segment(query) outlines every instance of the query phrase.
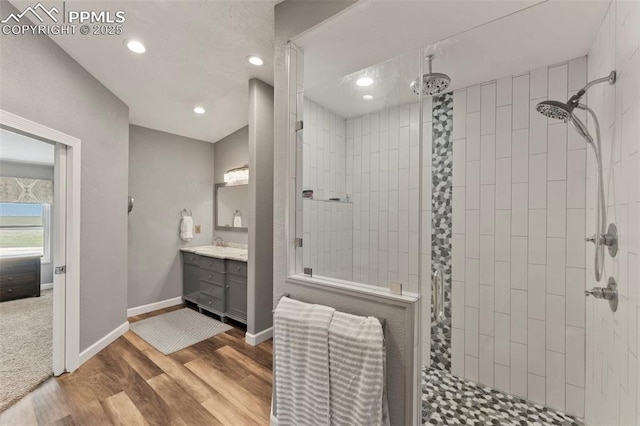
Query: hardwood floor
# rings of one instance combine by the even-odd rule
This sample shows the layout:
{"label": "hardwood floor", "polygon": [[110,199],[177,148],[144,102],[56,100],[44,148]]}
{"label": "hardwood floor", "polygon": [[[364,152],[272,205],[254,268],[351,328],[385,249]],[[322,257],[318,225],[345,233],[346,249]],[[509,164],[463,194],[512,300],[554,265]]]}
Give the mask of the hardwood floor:
{"label": "hardwood floor", "polygon": [[[162,354],[135,334],[129,331],[80,367],[76,372],[48,380],[16,404],[0,414],[0,425],[181,425],[269,425],[272,378],[272,344],[271,340],[254,347],[245,343],[243,330],[235,328],[228,332],[220,334],[167,356]],[[132,322],[181,308],[177,306],[128,319]]]}

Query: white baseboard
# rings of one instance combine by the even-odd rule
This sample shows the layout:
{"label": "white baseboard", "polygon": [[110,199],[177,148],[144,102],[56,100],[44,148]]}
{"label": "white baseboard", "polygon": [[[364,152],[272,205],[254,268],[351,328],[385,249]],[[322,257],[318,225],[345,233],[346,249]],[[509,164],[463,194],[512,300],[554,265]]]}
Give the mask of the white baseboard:
{"label": "white baseboard", "polygon": [[274,414],[274,399],[273,396],[271,400],[270,419],[270,426],[278,426],[278,420],[276,416]]}
{"label": "white baseboard", "polygon": [[255,346],[273,337],[273,327],[270,327],[256,334],[252,334],[248,332],[245,333],[245,339],[246,343],[251,344],[249,345]]}
{"label": "white baseboard", "polygon": [[42,284],[40,285],[40,289],[41,291],[46,290],[52,289],[53,287],[53,283],[45,283],[47,284]]}
{"label": "white baseboard", "polygon": [[127,321],[112,331],[96,342],[88,348],[80,353],[79,361],[81,365],[95,355],[114,341],[123,334],[129,330],[129,322]]}
{"label": "white baseboard", "polygon": [[132,308],[127,310],[127,317],[130,317],[143,314],[154,311],[177,305],[183,303],[182,296],[172,298],[161,301]]}

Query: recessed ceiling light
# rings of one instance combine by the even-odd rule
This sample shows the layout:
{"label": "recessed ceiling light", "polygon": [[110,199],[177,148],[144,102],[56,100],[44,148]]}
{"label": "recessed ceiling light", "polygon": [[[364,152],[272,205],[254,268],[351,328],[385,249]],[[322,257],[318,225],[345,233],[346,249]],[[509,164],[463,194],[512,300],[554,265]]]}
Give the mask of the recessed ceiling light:
{"label": "recessed ceiling light", "polygon": [[147,50],[146,49],[143,43],[137,40],[125,40],[125,44],[129,50],[133,51],[132,52],[140,54],[145,52]]}
{"label": "recessed ceiling light", "polygon": [[371,95],[365,95],[364,94],[363,99],[368,101],[373,99],[373,96]]}
{"label": "recessed ceiling light", "polygon": [[356,82],[357,85],[362,87],[371,86],[369,85],[373,84],[373,79],[368,77],[363,77],[359,79]]}
{"label": "recessed ceiling light", "polygon": [[207,111],[201,106],[197,106],[194,108],[194,112],[197,114],[203,114]]}
{"label": "recessed ceiling light", "polygon": [[252,64],[252,65],[261,66],[265,63],[264,62],[263,59],[257,56],[248,56],[247,58],[248,62]]}

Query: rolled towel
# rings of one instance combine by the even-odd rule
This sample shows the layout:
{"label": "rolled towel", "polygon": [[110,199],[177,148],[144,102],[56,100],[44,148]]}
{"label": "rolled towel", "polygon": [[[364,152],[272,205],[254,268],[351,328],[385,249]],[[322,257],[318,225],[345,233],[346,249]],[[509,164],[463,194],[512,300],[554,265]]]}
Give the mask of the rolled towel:
{"label": "rolled towel", "polygon": [[180,238],[184,241],[191,241],[193,238],[193,220],[191,216],[186,216],[182,218],[180,226]]}

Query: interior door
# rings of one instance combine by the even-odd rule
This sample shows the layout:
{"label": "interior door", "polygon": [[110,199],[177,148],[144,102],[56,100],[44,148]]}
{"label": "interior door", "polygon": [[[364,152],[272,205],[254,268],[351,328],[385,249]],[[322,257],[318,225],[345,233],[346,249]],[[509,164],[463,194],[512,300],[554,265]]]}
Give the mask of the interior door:
{"label": "interior door", "polygon": [[52,228],[54,276],[53,299],[53,372],[56,376],[62,374],[65,369],[65,328],[66,306],[65,302],[66,296],[66,205],[67,173],[67,146],[57,142],[55,149],[54,186],[54,198]]}

